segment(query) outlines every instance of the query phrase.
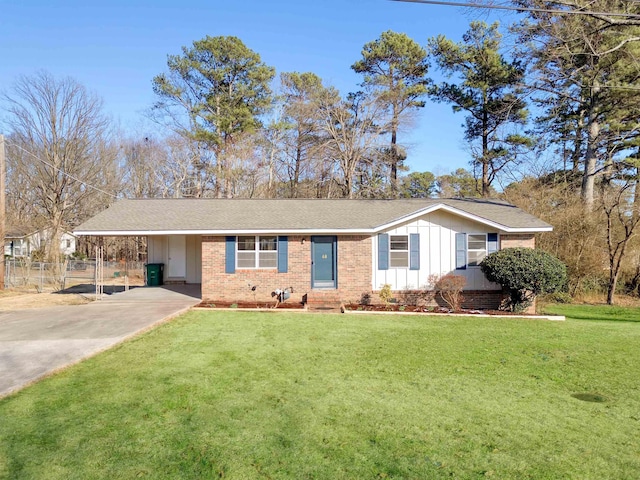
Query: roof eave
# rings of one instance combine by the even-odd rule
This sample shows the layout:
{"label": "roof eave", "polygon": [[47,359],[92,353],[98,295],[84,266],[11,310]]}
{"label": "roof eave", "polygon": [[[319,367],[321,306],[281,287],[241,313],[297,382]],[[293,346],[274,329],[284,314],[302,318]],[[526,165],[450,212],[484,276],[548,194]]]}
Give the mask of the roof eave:
{"label": "roof eave", "polygon": [[394,227],[400,224],[408,222],[427,214],[439,210],[443,210],[497,229],[509,233],[531,233],[552,231],[553,227],[551,225],[536,227],[512,227],[502,224],[448,205],[443,203],[438,203],[399,218],[376,227],[372,230],[377,233]]}
{"label": "roof eave", "polygon": [[184,230],[81,230],[73,231],[76,236],[144,236],[167,235],[262,235],[270,234],[283,235],[315,235],[344,234],[370,234],[374,233],[372,229],[217,229],[213,230],[209,229],[188,229]]}

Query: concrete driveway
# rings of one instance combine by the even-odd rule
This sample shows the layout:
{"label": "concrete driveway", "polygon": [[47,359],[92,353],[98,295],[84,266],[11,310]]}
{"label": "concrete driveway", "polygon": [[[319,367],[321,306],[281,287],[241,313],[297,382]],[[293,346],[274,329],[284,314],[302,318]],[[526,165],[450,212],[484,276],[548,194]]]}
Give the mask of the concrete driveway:
{"label": "concrete driveway", "polygon": [[54,371],[77,362],[115,345],[155,325],[181,313],[200,302],[200,287],[188,285],[171,287],[141,287],[107,296],[102,299],[85,305],[63,306],[7,312],[0,312],[0,398],[15,391]]}

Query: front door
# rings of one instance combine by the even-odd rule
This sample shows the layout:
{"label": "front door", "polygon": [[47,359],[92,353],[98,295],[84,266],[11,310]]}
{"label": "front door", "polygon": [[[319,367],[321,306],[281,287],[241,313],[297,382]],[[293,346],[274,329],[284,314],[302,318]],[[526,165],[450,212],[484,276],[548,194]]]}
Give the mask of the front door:
{"label": "front door", "polygon": [[168,268],[167,277],[172,278],[182,278],[186,277],[186,237],[183,235],[170,235],[168,238],[168,257],[169,263]]}
{"label": "front door", "polygon": [[312,288],[337,288],[337,238],[334,236],[314,236],[311,238],[312,248]]}

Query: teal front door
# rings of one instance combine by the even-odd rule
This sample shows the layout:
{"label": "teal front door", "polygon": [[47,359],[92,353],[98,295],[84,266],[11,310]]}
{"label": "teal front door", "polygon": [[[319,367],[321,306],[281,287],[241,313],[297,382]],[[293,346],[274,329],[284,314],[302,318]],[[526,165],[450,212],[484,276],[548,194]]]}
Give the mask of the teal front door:
{"label": "teal front door", "polygon": [[337,238],[334,236],[314,236],[311,238],[312,250],[312,288],[337,288]]}

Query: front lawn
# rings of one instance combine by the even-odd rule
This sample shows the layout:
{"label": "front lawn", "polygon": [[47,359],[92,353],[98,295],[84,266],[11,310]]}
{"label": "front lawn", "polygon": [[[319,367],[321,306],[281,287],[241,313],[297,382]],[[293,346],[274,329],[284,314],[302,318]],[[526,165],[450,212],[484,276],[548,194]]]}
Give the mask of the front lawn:
{"label": "front lawn", "polygon": [[557,304],[550,304],[545,306],[541,309],[545,314],[558,315],[564,315],[573,319],[588,320],[639,322],[640,322],[640,307],[627,307],[612,305]]}
{"label": "front lawn", "polygon": [[[593,478],[640,479],[640,347],[640,325],[632,322],[549,321],[477,318],[441,318],[412,316],[318,315],[283,313],[193,311],[151,332],[0,401],[0,478],[85,479],[149,478],[186,479],[282,479],[476,478],[519,479]],[[594,394],[607,400],[601,403],[585,402],[571,396],[583,393]]]}

